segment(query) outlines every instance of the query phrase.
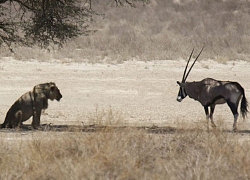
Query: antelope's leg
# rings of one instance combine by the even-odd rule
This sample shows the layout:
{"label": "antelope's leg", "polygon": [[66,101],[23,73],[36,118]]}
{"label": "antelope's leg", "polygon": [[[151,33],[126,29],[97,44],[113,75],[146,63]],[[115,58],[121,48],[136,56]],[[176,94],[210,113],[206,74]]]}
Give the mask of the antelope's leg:
{"label": "antelope's leg", "polygon": [[209,129],[209,110],[207,105],[205,106],[204,107],[205,112],[206,116],[207,122],[207,126]]}
{"label": "antelope's leg", "polygon": [[210,116],[212,127],[216,127],[216,126],[213,120],[213,115],[215,107],[215,105],[211,105],[210,108]]}
{"label": "antelope's leg", "polygon": [[234,114],[234,118],[233,131],[236,131],[237,129],[237,124],[238,114]]}
{"label": "antelope's leg", "polygon": [[234,117],[233,131],[236,131],[237,129],[237,125],[238,113],[236,104],[232,102],[229,100],[227,100],[227,103],[231,110],[234,116]]}

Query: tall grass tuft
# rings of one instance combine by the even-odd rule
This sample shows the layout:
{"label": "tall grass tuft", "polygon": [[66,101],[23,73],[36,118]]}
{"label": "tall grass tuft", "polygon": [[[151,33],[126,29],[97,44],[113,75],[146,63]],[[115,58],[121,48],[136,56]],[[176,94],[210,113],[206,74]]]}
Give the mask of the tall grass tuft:
{"label": "tall grass tuft", "polygon": [[[250,145],[247,135],[243,136],[240,134],[226,132],[220,129],[216,130],[207,131],[203,128],[186,126],[177,127],[176,131],[161,131],[164,133],[150,133],[143,128],[129,127],[124,127],[116,128],[113,126],[106,126],[106,128],[93,132],[84,132],[80,130],[73,132],[38,131],[25,134],[21,132],[6,133],[1,133],[0,160],[0,179],[249,179],[250,175],[250,155],[249,151]],[[111,121],[120,122],[119,117],[109,115],[110,109],[101,120],[111,116],[112,120],[105,119],[111,123]]]}

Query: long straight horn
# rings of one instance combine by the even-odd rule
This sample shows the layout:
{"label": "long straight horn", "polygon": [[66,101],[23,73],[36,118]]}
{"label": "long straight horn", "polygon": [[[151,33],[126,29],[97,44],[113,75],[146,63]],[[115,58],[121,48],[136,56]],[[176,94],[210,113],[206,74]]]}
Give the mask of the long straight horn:
{"label": "long straight horn", "polygon": [[204,48],[204,45],[203,47],[198,55],[194,61],[187,74],[184,79],[184,83],[185,82],[190,72],[196,61],[200,55]]}
{"label": "long straight horn", "polygon": [[182,83],[186,82],[185,81],[184,79],[185,77],[186,71],[191,58],[194,51],[194,47],[191,53],[186,66],[184,72],[182,79]]}

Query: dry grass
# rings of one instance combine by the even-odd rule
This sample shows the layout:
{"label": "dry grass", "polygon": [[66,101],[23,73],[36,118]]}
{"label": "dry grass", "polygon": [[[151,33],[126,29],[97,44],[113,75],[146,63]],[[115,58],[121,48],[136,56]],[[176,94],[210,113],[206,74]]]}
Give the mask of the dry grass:
{"label": "dry grass", "polygon": [[[0,179],[108,179],[249,179],[250,175],[250,154],[249,152],[250,144],[247,139],[243,140],[241,134],[225,132],[219,129],[208,132],[202,127],[193,127],[181,124],[175,131],[166,131],[162,133],[150,133],[141,127],[140,129],[131,127],[121,128],[112,128],[112,125],[106,127],[99,131],[86,133],[81,131],[69,132],[42,131],[8,132],[1,133],[0,162],[0,168],[1,170]],[[101,123],[120,122],[120,116],[110,115],[110,110],[105,113],[101,112],[98,116],[94,115],[98,119],[105,119],[108,121]]]}
{"label": "dry grass", "polygon": [[[208,1],[204,0],[199,1],[193,0],[151,0],[147,6],[139,5],[135,8],[121,8],[111,7],[110,3],[107,6],[107,0],[94,1],[92,6],[94,10],[101,13],[105,13],[105,19],[101,16],[95,17],[95,21],[90,28],[98,30],[94,35],[80,37],[68,43],[59,51],[52,48],[50,53],[46,51],[42,51],[34,47],[30,48],[17,47],[15,58],[23,60],[32,59],[37,59],[43,61],[54,59],[65,61],[88,62],[94,63],[99,62],[119,63],[128,60],[140,60],[145,61],[159,59],[168,59],[187,58],[193,47],[200,49],[204,44],[206,48],[201,58],[206,59],[210,58],[220,62],[221,59],[223,62],[231,60],[248,60],[249,56],[250,48],[249,44],[250,40],[250,27],[248,21],[250,18],[249,10],[250,4],[248,1],[223,0],[212,0]],[[10,56],[8,49],[0,53],[4,56]]]}

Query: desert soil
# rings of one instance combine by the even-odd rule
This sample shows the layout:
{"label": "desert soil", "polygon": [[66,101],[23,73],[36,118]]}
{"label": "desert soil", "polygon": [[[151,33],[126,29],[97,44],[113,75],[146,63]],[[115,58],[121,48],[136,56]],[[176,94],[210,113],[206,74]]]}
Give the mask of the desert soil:
{"label": "desert soil", "polygon": [[[9,108],[14,102],[18,98],[27,91],[32,90],[34,85],[47,82],[55,82],[61,91],[63,97],[60,102],[52,101],[49,102],[49,107],[42,116],[41,123],[48,123],[64,125],[77,125],[94,123],[92,119],[100,111],[112,111],[113,114],[121,116],[122,124],[132,126],[174,126],[185,122],[190,124],[205,123],[205,116],[203,108],[199,103],[187,97],[187,98],[180,103],[176,101],[177,94],[179,89],[176,81],[181,79],[186,62],[185,60],[166,60],[145,62],[141,61],[128,61],[121,64],[94,64],[67,62],[68,63],[57,62],[17,61],[10,58],[2,58],[0,62],[0,82],[1,86],[0,97],[0,123],[2,123]],[[188,79],[190,81],[198,81],[204,78],[209,77],[221,80],[225,80],[238,81],[245,89],[246,95],[250,102],[250,83],[249,79],[250,71],[250,63],[243,61],[230,62],[223,64],[218,63],[211,60],[201,61],[196,63]],[[227,105],[216,106],[214,119],[217,124],[223,121],[226,129],[232,130],[233,117]],[[239,123],[239,128],[243,130],[250,130],[249,117],[244,123],[240,116]],[[30,124],[31,120],[25,123]]]}

